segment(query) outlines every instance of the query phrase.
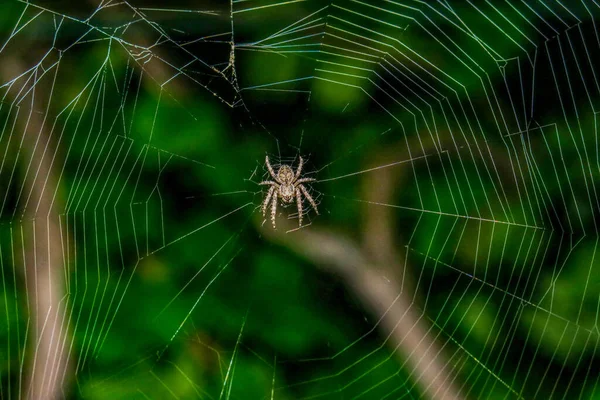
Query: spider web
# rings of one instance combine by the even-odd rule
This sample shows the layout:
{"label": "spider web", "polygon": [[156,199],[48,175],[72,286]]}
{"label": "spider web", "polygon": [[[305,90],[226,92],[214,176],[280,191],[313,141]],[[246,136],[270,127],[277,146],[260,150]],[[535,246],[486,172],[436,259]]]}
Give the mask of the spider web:
{"label": "spider web", "polygon": [[[523,1],[449,2],[336,0],[331,2],[295,0],[284,2],[241,0],[229,2],[83,2],[77,5],[45,2],[15,2],[2,5],[0,137],[1,261],[0,398],[35,398],[49,390],[71,398],[577,398],[597,397],[599,289],[597,252],[599,203],[596,183],[600,169],[596,107],[600,94],[596,71],[600,42],[595,22],[600,6],[593,1],[570,4]],[[279,165],[297,165],[299,155],[308,161],[304,173],[319,180],[309,189],[319,204],[319,217],[304,203],[307,226],[298,229],[295,208],[280,207],[277,232],[260,215],[265,154]]]}

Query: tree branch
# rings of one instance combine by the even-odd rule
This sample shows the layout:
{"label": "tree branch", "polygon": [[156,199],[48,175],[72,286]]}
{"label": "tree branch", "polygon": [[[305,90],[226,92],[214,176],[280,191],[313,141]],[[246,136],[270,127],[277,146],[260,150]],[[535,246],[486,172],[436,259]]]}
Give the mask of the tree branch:
{"label": "tree branch", "polygon": [[406,364],[406,368],[414,372],[415,379],[423,392],[431,399],[461,399],[462,397],[454,386],[447,370],[448,366],[420,312],[416,310],[407,292],[402,290],[393,277],[382,275],[380,266],[367,259],[357,245],[340,235],[313,226],[287,234],[283,233],[294,227],[288,222],[278,221],[278,232],[266,226],[260,230],[266,238],[286,247],[302,257],[336,275],[341,276],[349,289],[361,299],[366,309],[379,319],[378,326],[402,364]]}
{"label": "tree branch", "polygon": [[[33,336],[29,346],[32,356],[29,361],[28,376],[22,393],[31,399],[53,399],[64,398],[62,383],[68,368],[69,362],[66,355],[66,347],[61,344],[67,342],[69,336],[65,318],[65,303],[66,299],[63,276],[64,265],[58,208],[56,202],[58,187],[58,182],[53,163],[54,152],[44,115],[36,111],[42,109],[44,101],[49,101],[40,81],[32,88],[30,82],[19,83],[26,80],[22,78],[13,84],[14,101],[11,107],[17,107],[17,130],[23,134],[21,159],[15,162],[21,162],[21,169],[24,173],[21,198],[24,207],[22,227],[26,235],[22,243],[24,256],[25,283],[28,290],[29,317],[33,319]],[[22,74],[25,70],[17,56],[3,57],[0,77],[4,83]],[[26,99],[18,97],[18,93],[25,93],[31,89]]]}

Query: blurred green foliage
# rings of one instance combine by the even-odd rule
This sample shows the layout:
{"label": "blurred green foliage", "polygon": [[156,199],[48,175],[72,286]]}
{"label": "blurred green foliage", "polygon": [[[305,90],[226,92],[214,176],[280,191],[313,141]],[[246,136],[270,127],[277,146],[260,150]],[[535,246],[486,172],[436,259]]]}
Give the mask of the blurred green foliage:
{"label": "blurred green foliage", "polygon": [[[412,34],[413,25],[378,13],[360,32],[387,62],[360,67],[333,52],[323,52],[318,64],[310,53],[236,51],[236,83],[245,88],[308,77],[305,86],[279,92],[244,90],[227,98],[199,60],[180,73],[168,69],[169,83],[159,82],[151,67],[116,40],[122,32],[99,41],[80,38],[83,18],[61,18],[86,12],[65,2],[36,17],[37,6],[2,5],[0,29],[6,41],[23,11],[32,21],[10,45],[24,37],[33,54],[20,54],[29,64],[53,45],[55,24],[61,22],[60,40],[76,44],[60,54],[60,65],[48,114],[63,135],[55,153],[61,166],[60,220],[70,244],[65,248],[69,319],[72,337],[73,374],[70,398],[111,399],[148,398],[341,398],[420,398],[415,376],[376,326],[377,320],[341,281],[262,237],[254,222],[263,195],[256,183],[264,175],[264,154],[290,161],[300,152],[320,178],[333,178],[385,164],[383,150],[398,149],[394,161],[435,154],[427,161],[402,166],[405,176],[393,200],[397,244],[407,252],[405,273],[418,284],[415,301],[445,347],[445,354],[472,398],[565,396],[571,386],[581,388],[590,399],[597,377],[587,369],[597,365],[598,265],[594,202],[587,202],[586,182],[597,182],[598,170],[581,170],[581,148],[594,149],[593,139],[563,134],[565,126],[556,122],[557,105],[547,105],[540,94],[538,125],[559,124],[561,133],[554,127],[532,129],[529,139],[535,143],[524,147],[522,137],[494,136],[498,115],[508,110],[508,104],[490,106],[487,90],[503,88],[510,64],[528,42],[497,39],[476,11],[462,9],[462,22],[506,60],[500,69],[478,42],[457,33],[454,44],[472,57],[470,66],[456,61],[456,53],[445,52],[436,35]],[[0,374],[4,391],[17,387],[21,365],[32,356],[25,344],[30,322],[21,264],[18,204],[2,214],[0,247],[2,266],[0,344]],[[322,213],[313,223],[358,241],[363,233],[365,204],[364,180],[377,180],[380,170],[315,184]],[[435,107],[415,93],[380,92],[387,78],[404,79],[405,57],[407,47],[441,77],[448,106]],[[266,36],[314,9],[301,4],[235,18],[235,36],[239,44]],[[13,133],[3,128],[4,162],[24,168]],[[188,40],[227,25],[229,19],[219,17],[211,25],[184,24]],[[344,84],[316,78],[315,65],[334,65]],[[0,176],[2,192],[16,191],[22,186],[4,170]],[[519,162],[531,181],[514,183],[508,166]],[[180,47],[168,43],[157,48],[167,60],[178,60]],[[567,117],[592,132],[595,118],[572,113]],[[157,25],[178,25],[178,16],[158,12]],[[529,23],[511,16],[525,36],[534,33]],[[13,121],[7,97],[0,112],[2,121]],[[448,22],[440,18],[429,22],[446,30]],[[339,8],[329,12],[334,29]],[[438,142],[449,152],[436,153]],[[539,170],[526,162],[533,157]],[[539,73],[550,80],[549,69]],[[463,112],[453,121],[450,113]],[[510,5],[501,10],[510,16]],[[183,9],[198,8],[190,2]]]}

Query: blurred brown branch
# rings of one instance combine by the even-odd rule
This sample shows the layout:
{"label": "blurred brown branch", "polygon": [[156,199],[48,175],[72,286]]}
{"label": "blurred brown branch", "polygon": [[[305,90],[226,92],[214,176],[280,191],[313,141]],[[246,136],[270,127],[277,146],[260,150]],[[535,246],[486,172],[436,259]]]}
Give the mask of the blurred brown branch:
{"label": "blurred brown branch", "polygon": [[[64,261],[58,209],[60,200],[53,148],[47,126],[47,114],[40,114],[49,99],[49,90],[39,81],[32,86],[33,79],[28,80],[22,77],[14,82],[11,90],[14,100],[12,107],[16,107],[17,131],[23,135],[21,159],[17,160],[23,173],[23,187],[21,199],[24,212],[22,225],[25,236],[23,241],[24,267],[30,318],[33,318],[33,333],[29,347],[31,356],[29,360],[28,375],[22,394],[31,399],[56,399],[65,397],[62,386],[69,364],[67,354],[69,337],[65,316],[65,291],[63,275]],[[27,71],[18,55],[4,55],[0,72],[1,82],[8,82]],[[26,97],[20,97],[22,93],[27,93]]]}
{"label": "blurred brown branch", "polygon": [[379,321],[378,327],[399,358],[400,362],[413,372],[415,380],[429,399],[461,399],[458,389],[454,385],[447,363],[434,339],[432,332],[418,311],[413,306],[413,302],[409,293],[401,287],[393,276],[382,274],[382,267],[366,257],[364,252],[354,243],[340,234],[312,226],[308,229],[302,229],[289,234],[284,233],[288,229],[293,228],[292,223],[278,221],[278,230],[274,231],[266,224],[261,230],[265,237],[292,250],[299,255],[334,274],[341,276],[348,288],[360,298],[365,306]]}

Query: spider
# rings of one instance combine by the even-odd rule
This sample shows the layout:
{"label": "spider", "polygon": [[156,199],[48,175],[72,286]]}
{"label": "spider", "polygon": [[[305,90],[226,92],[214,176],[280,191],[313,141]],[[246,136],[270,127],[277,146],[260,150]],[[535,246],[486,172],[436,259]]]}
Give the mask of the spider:
{"label": "spider", "polygon": [[279,197],[285,205],[289,204],[296,200],[299,219],[299,227],[302,226],[303,215],[302,194],[305,196],[318,215],[318,211],[316,203],[303,184],[317,180],[313,178],[300,178],[303,165],[303,160],[300,156],[298,167],[295,174],[290,165],[282,165],[276,175],[270,163],[267,155],[265,161],[268,170],[273,180],[263,181],[258,184],[263,185],[271,185],[265,199],[262,204],[262,210],[263,218],[266,214],[267,208],[271,201],[271,221],[274,229],[276,229],[276,224],[275,220],[278,200]]}

